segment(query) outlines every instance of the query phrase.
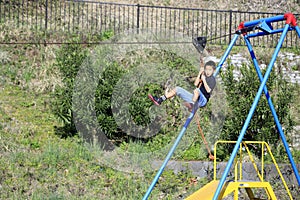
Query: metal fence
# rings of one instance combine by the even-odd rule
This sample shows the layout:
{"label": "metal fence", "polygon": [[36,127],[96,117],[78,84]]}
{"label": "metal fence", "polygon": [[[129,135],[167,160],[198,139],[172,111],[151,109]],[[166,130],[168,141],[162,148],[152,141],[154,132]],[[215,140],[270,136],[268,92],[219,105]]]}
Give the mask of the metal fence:
{"label": "metal fence", "polygon": [[[54,42],[52,35],[62,35],[78,34],[85,38],[85,42],[89,42],[88,35],[97,35],[107,31],[111,31],[115,34],[121,34],[124,30],[133,29],[137,31],[143,29],[150,30],[158,35],[163,34],[169,38],[180,36],[189,38],[197,36],[207,36],[211,44],[225,45],[229,43],[232,35],[242,21],[246,21],[278,15],[282,13],[244,12],[228,10],[218,10],[196,9],[169,7],[158,6],[121,4],[115,3],[105,3],[89,1],[40,0],[20,0],[6,1],[0,0],[0,20],[2,27],[9,26],[19,27],[33,31],[37,31],[42,35],[46,35],[49,43]],[[269,36],[253,38],[253,46],[273,46],[278,42],[279,35],[269,35]],[[294,47],[299,46],[300,41],[295,33],[289,32],[283,47]],[[15,36],[16,41],[28,42],[32,42],[30,38],[23,38],[21,34]],[[273,26],[283,26],[285,22],[279,22]],[[242,41],[238,40],[236,45],[243,45]],[[16,42],[14,41],[5,41],[0,37],[3,42]],[[64,42],[58,40],[56,36],[55,42]],[[295,14],[297,18],[300,15]]]}

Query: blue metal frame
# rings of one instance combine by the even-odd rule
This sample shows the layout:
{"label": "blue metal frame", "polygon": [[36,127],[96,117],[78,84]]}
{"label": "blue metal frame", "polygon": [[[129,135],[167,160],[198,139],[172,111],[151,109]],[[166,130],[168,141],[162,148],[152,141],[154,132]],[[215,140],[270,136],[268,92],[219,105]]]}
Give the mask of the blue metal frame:
{"label": "blue metal frame", "polygon": [[151,184],[143,198],[143,200],[149,199],[148,198],[149,196],[156,184],[158,180],[165,168],[167,164],[174,152],[180,141],[185,133],[197,110],[197,106],[194,106],[193,109],[185,123],[182,129],[175,142],[170,150],[161,167],[157,173]]}
{"label": "blue metal frame", "polygon": [[[279,52],[288,31],[292,30],[296,30],[300,38],[300,30],[298,26],[291,28],[289,24],[286,24],[284,28],[279,30],[283,33],[282,34],[277,45],[264,77],[262,75],[257,62],[256,58],[249,40],[247,35],[244,36],[245,41],[251,56],[258,75],[261,82],[261,84],[259,88],[253,103],[241,131],[234,148],[220,181],[213,198],[213,200],[217,200],[218,199],[231,167],[239,149],[241,143],[243,139],[252,117],[254,113],[261,96],[262,92],[264,91],[267,99],[281,138],[287,153],[294,172],[299,185],[300,187],[300,179],[299,174],[291,153],[280,123],[275,110],[267,89],[266,84],[271,72]],[[268,23],[280,20],[284,20],[284,16],[277,16],[272,18],[267,18],[265,19]],[[245,27],[250,26],[256,25],[262,22],[261,20],[256,20],[252,22],[243,23]],[[254,33],[250,35],[250,37],[262,36],[264,32],[257,32],[259,33]],[[277,30],[271,32],[271,34],[280,32]],[[231,49],[233,47],[227,47]],[[227,57],[228,55],[222,56]],[[224,63],[221,63],[220,66]]]}
{"label": "blue metal frame", "polygon": [[[249,37],[247,38],[249,38],[261,36],[265,36],[266,35],[279,33],[283,32],[284,29],[275,29],[277,30],[273,30],[269,33],[264,32],[260,32],[246,35]],[[295,30],[295,28],[293,27],[289,27],[289,31]]]}
{"label": "blue metal frame", "polygon": [[245,22],[244,25],[246,27],[254,26],[259,24],[263,22],[270,23],[274,22],[283,21],[285,20],[284,15],[277,15],[279,16],[275,16],[267,18],[263,18],[255,20]]}
{"label": "blue metal frame", "polygon": [[[158,180],[165,168],[167,164],[174,152],[184,134],[185,134],[186,130],[193,118],[195,113],[196,113],[197,109],[194,107],[190,115],[186,121],[174,144],[173,145],[165,159],[161,167],[154,178],[150,186],[145,194],[143,198],[143,200],[147,200],[150,194],[154,188]],[[219,63],[214,74],[214,76],[216,76],[229,54],[229,53],[234,45],[239,36],[239,34],[235,34],[234,37],[220,62]]]}
{"label": "blue metal frame", "polygon": [[[299,174],[297,169],[287,142],[284,132],[281,125],[274,106],[272,102],[271,98],[269,94],[266,86],[264,86],[264,92],[266,97],[273,116],[282,141],[284,145],[286,151],[288,155],[289,160],[292,166],[293,170],[295,174],[299,185],[300,185],[300,183]],[[263,80],[263,76],[259,67],[256,57],[252,48],[252,45],[246,35],[244,38],[249,51],[253,61],[256,71],[261,83]]]}
{"label": "blue metal frame", "polygon": [[[254,113],[263,91],[264,91],[266,97],[280,135],[297,180],[300,187],[300,177],[296,165],[294,161],[291,153],[281,125],[266,86],[267,81],[269,77],[277,57],[288,31],[295,30],[300,38],[300,29],[293,21],[294,27],[289,24],[285,24],[284,28],[274,30],[270,23],[274,22],[286,20],[285,15],[278,15],[278,16],[256,20],[251,21],[243,23],[239,30],[235,34],[228,47],[221,59],[213,76],[217,76],[220,70],[227,58],[235,43],[241,34],[243,34],[245,42],[250,54],[260,81],[261,83],[253,103],[241,131],[223,174],[214,195],[213,200],[218,200],[220,194],[223,186],[229,173],[234,160],[236,156],[247,129],[250,123],[252,117]],[[282,34],[276,47],[271,60],[267,68],[265,75],[263,76],[260,69],[255,55],[251,44],[248,38],[261,36],[271,34],[282,33]],[[155,186],[158,180],[179,143],[181,139],[185,133],[187,128],[192,120],[197,110],[194,108],[185,123],[174,144],[170,150],[166,158],[147,191],[142,200],[147,200],[151,192]],[[248,34],[246,32],[252,29],[260,29],[264,31]]]}
{"label": "blue metal frame", "polygon": [[214,76],[216,77],[218,74],[221,68],[229,55],[230,52],[235,44],[235,43],[239,37],[239,34],[234,34],[234,36],[227,49],[223,55],[215,71]]}

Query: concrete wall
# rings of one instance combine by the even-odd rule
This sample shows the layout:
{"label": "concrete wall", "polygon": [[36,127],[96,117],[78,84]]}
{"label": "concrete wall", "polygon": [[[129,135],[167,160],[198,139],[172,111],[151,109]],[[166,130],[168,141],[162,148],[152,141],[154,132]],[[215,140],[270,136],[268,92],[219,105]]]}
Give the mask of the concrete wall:
{"label": "concrete wall", "polygon": [[[189,170],[195,177],[213,179],[213,161],[209,162],[205,161],[169,161],[165,169],[171,169],[176,173]],[[244,162],[242,170],[243,176],[243,180],[259,181],[257,174],[251,162]],[[297,181],[290,164],[279,164],[279,167],[285,179],[288,184],[297,185]],[[274,164],[265,164],[264,173],[265,179],[270,181],[275,180],[280,181],[279,175]],[[227,163],[225,162],[219,162],[217,165],[217,178],[220,179],[225,168]],[[154,161],[152,167],[155,169],[159,169],[162,164],[162,161]],[[233,167],[229,175],[228,179],[234,180],[234,172]],[[257,163],[258,168],[261,169],[261,163]],[[300,164],[296,164],[299,171],[300,169]]]}

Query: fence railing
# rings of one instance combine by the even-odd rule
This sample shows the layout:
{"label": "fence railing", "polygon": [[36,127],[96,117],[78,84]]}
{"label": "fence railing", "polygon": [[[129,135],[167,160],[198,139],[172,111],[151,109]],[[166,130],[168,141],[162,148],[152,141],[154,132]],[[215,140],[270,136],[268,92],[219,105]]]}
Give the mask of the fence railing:
{"label": "fence railing", "polygon": [[[47,0],[39,0],[35,1],[25,0],[4,1],[0,0],[0,21],[2,25],[18,27],[40,32],[42,35],[46,35],[49,43],[54,42],[51,38],[51,35],[62,34],[66,35],[71,34],[80,34],[88,43],[87,35],[97,35],[107,31],[111,31],[115,34],[120,34],[125,30],[132,29],[137,31],[141,29],[149,30],[158,35],[164,35],[171,38],[180,35],[184,37],[207,36],[210,44],[214,44],[225,45],[229,43],[232,35],[242,21],[246,21],[278,15],[284,13],[243,12],[228,10],[218,10],[196,9],[142,5],[137,5],[83,1]],[[253,46],[273,46],[278,42],[279,35],[270,35],[263,37],[258,37],[253,39]],[[299,46],[300,41],[295,33],[290,32],[285,40],[284,47],[294,47]],[[23,42],[33,42],[28,38],[22,38],[19,34],[16,39],[20,36]],[[284,22],[279,22],[274,26],[283,26]],[[241,39],[236,45],[243,44]],[[55,42],[64,42],[58,40],[56,36]],[[7,42],[1,37],[2,42]],[[297,18],[300,16],[294,13]]]}

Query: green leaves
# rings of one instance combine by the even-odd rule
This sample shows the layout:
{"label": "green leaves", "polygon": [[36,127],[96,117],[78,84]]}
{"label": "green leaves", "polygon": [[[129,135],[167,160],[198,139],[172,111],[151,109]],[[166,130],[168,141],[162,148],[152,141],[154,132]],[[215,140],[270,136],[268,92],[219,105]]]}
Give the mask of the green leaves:
{"label": "green leaves", "polygon": [[[55,64],[61,72],[64,85],[63,87],[57,87],[54,93],[54,100],[52,104],[53,111],[56,116],[62,121],[66,129],[66,131],[75,130],[75,128],[72,119],[73,119],[72,104],[72,99],[74,80],[81,65],[87,56],[87,50],[83,48],[80,44],[75,44],[80,39],[76,38],[72,38],[70,41],[70,44],[65,44],[57,51],[56,56],[56,62]],[[68,132],[67,135],[71,135]]]}
{"label": "green leaves", "polygon": [[[225,88],[227,94],[226,99],[227,99],[230,111],[225,121],[222,133],[222,139],[235,141],[239,135],[241,129],[248,114],[259,87],[260,83],[254,67],[250,66],[242,65],[239,70],[241,75],[235,79],[234,76],[233,66],[231,65],[221,75]],[[244,140],[265,141],[273,146],[277,146],[279,142],[279,135],[269,106],[264,94],[263,94],[259,102],[246,133]],[[279,119],[285,130],[290,131],[294,123],[290,116],[290,110],[289,108],[293,100],[293,94],[296,88],[287,82],[278,71],[276,74],[273,70],[267,83],[268,88]]]}

